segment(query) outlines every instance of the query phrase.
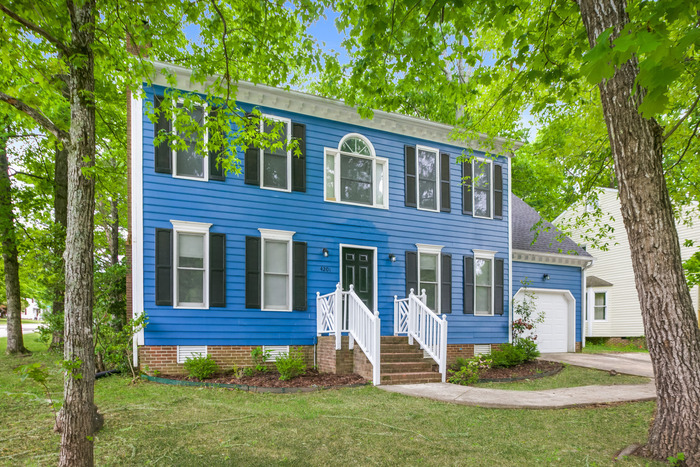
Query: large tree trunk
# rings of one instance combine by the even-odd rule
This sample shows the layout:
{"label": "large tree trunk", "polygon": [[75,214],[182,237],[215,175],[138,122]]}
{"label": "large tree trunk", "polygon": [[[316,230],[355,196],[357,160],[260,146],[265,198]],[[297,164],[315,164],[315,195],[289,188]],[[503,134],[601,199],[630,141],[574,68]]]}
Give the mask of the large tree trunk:
{"label": "large tree trunk", "polygon": [[95,0],[87,0],[79,5],[70,4],[72,51],[81,59],[69,61],[70,73],[71,122],[68,164],[68,206],[65,260],[65,329],[64,360],[74,363],[75,369],[66,372],[64,380],[64,403],[57,421],[57,429],[62,433],[59,466],[90,466],[94,464],[93,451],[93,434],[101,425],[94,401],[95,364],[94,360],[92,322],[93,288],[93,246],[95,191],[95,182],[91,173],[83,174],[83,168],[89,172],[95,163],[94,50]]}
{"label": "large tree trunk", "polygon": [[23,344],[23,337],[21,323],[21,303],[18,254],[14,224],[14,219],[7,152],[7,147],[10,136],[9,118],[3,116],[0,120],[0,237],[2,241],[2,254],[4,265],[5,283],[7,303],[7,345],[6,352],[10,354],[23,353],[27,352]]}
{"label": "large tree trunk", "polygon": [[[613,77],[599,84],[604,113],[618,180],[622,214],[630,244],[632,260],[648,345],[655,373],[658,400],[656,414],[650,430],[646,453],[662,459],[683,452],[689,465],[700,465],[700,332],[695,318],[690,295],[683,273],[679,241],[674,221],[672,207],[665,182],[662,164],[662,129],[655,120],[643,118],[637,110],[645,95],[643,89],[634,86],[638,71],[638,60],[634,58],[617,68]],[[612,26],[616,36],[629,21],[624,0],[580,0],[581,15],[592,47],[599,35]]]}
{"label": "large tree trunk", "polygon": [[[68,153],[67,148],[57,146],[56,153],[54,175],[54,221],[57,226],[61,226],[59,237],[56,239],[56,248],[54,252],[60,260],[60,276],[63,277],[65,273],[63,257],[65,249],[65,235],[67,224],[67,201]],[[54,296],[52,306],[52,313],[63,316],[64,312],[65,288],[64,282],[62,279],[59,284],[54,284]],[[63,332],[53,332],[50,349],[57,349],[62,348],[64,340]]]}

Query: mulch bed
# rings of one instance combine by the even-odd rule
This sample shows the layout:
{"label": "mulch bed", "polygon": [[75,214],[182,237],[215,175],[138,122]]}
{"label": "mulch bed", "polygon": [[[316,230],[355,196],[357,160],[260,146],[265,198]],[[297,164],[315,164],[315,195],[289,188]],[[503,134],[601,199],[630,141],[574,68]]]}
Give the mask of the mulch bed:
{"label": "mulch bed", "polygon": [[509,368],[491,368],[487,370],[483,370],[480,374],[479,382],[505,382],[539,378],[548,376],[552,376],[560,372],[564,367],[562,363],[536,360],[534,361],[525,363]]}
{"label": "mulch bed", "polygon": [[[294,388],[323,387],[323,388],[366,384],[367,380],[356,374],[341,375],[326,373],[320,373],[315,370],[307,370],[306,375],[300,376],[291,380],[285,381],[279,380],[279,373],[275,371],[271,371],[250,376],[244,376],[240,378],[236,378],[231,375],[224,375],[220,374],[205,380],[206,383],[229,384],[254,387],[269,388]],[[198,380],[181,375],[164,375],[162,378],[184,381],[189,381],[198,382]]]}

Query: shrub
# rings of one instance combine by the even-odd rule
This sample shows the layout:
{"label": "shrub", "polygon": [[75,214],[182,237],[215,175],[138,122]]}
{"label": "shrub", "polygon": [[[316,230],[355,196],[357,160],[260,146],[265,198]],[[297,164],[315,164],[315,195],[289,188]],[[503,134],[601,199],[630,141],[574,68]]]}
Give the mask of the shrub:
{"label": "shrub", "polygon": [[289,353],[282,354],[277,357],[275,364],[277,369],[280,374],[280,380],[287,381],[306,373],[306,365],[304,362],[304,358],[301,349],[297,347],[296,349],[290,349]]}
{"label": "shrub", "polygon": [[526,360],[526,351],[519,347],[509,344],[500,344],[500,350],[492,351],[490,355],[492,360],[492,367],[502,367],[506,368],[515,366],[522,363]]}
{"label": "shrub", "polygon": [[533,361],[540,356],[540,353],[535,342],[531,340],[527,339],[520,339],[513,345],[517,348],[521,349],[525,354],[525,362]]}
{"label": "shrub", "polygon": [[210,355],[204,357],[200,355],[193,357],[187,358],[183,367],[188,371],[188,377],[199,379],[200,381],[210,377],[218,370],[218,366]]}
{"label": "shrub", "polygon": [[451,375],[448,380],[450,383],[464,385],[469,385],[478,381],[481,370],[490,368],[492,362],[488,355],[479,355],[470,359],[458,358],[456,363],[452,366],[461,365],[457,370],[448,370]]}
{"label": "shrub", "polygon": [[250,367],[245,367],[243,370],[243,375],[247,377],[251,377],[255,375],[256,372],[254,368]]}
{"label": "shrub", "polygon": [[270,360],[271,350],[265,350],[261,347],[256,347],[251,350],[251,357],[254,364],[254,368],[256,372],[266,373],[268,370],[266,363]]}

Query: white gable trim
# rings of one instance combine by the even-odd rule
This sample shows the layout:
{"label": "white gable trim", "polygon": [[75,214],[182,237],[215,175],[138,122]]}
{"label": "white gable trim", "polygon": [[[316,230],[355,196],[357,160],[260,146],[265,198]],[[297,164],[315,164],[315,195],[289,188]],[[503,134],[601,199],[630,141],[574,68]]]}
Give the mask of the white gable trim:
{"label": "white gable trim", "polygon": [[[490,137],[484,134],[478,134],[478,140],[462,141],[449,138],[454,131],[452,126],[408,116],[376,110],[372,119],[363,119],[355,109],[342,102],[296,91],[289,91],[268,86],[240,81],[234,84],[238,91],[236,99],[240,102],[303,114],[350,124],[427,140],[464,148],[499,154],[503,152],[503,156],[512,157],[514,151],[522,147],[523,143],[500,137]],[[176,78],[177,87],[182,90],[193,92],[204,92],[222,78],[218,75],[212,76],[202,83],[192,83],[192,71],[183,67],[163,62],[153,61],[155,74],[151,77],[153,84],[170,87],[166,75],[171,74]]]}
{"label": "white gable trim", "polygon": [[548,253],[544,253],[513,249],[512,251],[513,261],[561,265],[582,267],[586,267],[593,263],[593,258],[587,258],[575,255]]}

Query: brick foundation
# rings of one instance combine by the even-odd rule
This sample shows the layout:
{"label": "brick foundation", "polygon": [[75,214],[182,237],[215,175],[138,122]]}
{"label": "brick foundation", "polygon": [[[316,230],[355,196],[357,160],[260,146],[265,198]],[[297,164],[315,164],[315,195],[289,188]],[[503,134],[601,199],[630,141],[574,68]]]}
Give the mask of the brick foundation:
{"label": "brick foundation", "polygon": [[576,342],[575,345],[575,352],[580,353],[582,350],[582,342]]}
{"label": "brick foundation", "polygon": [[[184,369],[184,364],[177,363],[177,346],[139,346],[139,363],[141,369],[150,375],[157,371],[161,374],[181,375],[186,373]],[[253,361],[250,354],[252,349],[260,346],[207,346],[207,352],[216,362],[220,370],[225,371],[232,369],[234,365],[240,368],[253,366]],[[312,368],[314,364],[314,346],[289,346],[294,348],[299,347],[302,351],[307,368]],[[274,369],[274,362],[269,362],[268,366]]]}
{"label": "brick foundation", "polygon": [[322,336],[318,337],[317,354],[318,369],[320,372],[342,374],[356,373],[366,379],[371,380],[373,375],[373,367],[362,350],[358,348],[351,350],[349,348],[349,340],[348,336],[341,336],[341,350],[335,350],[335,336]]}

